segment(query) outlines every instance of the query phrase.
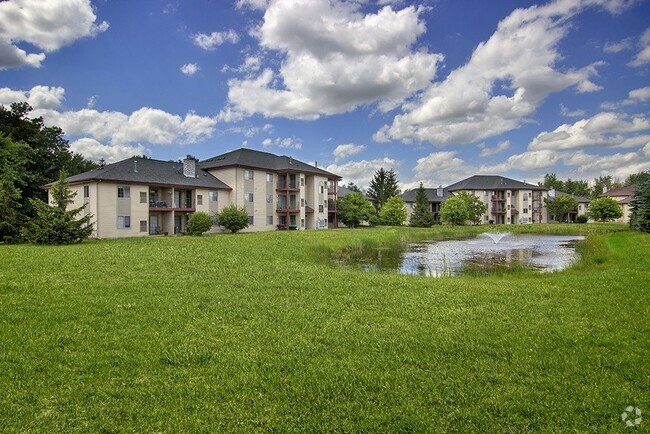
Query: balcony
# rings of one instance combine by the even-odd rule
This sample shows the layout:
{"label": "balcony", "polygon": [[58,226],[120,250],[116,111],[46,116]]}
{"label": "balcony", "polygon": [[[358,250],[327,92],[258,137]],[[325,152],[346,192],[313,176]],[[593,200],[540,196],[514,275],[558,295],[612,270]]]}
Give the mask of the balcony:
{"label": "balcony", "polygon": [[494,195],[491,196],[491,201],[494,202],[505,202],[506,200],[506,198],[502,196]]}
{"label": "balcony", "polygon": [[195,208],[191,206],[182,207],[177,204],[173,204],[172,203],[170,207],[166,201],[150,201],[149,206],[150,211],[160,211],[164,212],[169,211],[173,211],[194,212]]}
{"label": "balcony", "polygon": [[492,208],[491,210],[491,214],[506,214],[506,212],[507,212],[505,208]]}

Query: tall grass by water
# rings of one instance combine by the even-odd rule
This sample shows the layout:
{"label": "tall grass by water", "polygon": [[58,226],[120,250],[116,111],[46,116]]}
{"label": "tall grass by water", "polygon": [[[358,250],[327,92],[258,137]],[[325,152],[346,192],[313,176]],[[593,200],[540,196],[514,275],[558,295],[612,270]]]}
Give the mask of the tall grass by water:
{"label": "tall grass by water", "polygon": [[507,227],[519,232],[587,235],[587,240],[578,246],[583,259],[572,268],[559,273],[471,276],[438,279],[390,274],[375,274],[333,266],[330,257],[348,248],[376,247],[409,241],[472,236],[495,227],[414,229],[394,228],[154,238],[86,242],[68,247],[0,245],[0,432],[244,432],[269,431],[442,432],[585,432],[622,431],[621,413],[629,404],[650,412],[650,297],[648,293],[650,262],[650,235],[630,232],[622,225],[537,225]]}

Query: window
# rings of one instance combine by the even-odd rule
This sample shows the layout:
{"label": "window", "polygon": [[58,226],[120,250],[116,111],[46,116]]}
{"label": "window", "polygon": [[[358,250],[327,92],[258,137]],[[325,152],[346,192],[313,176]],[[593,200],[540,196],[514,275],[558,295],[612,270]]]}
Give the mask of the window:
{"label": "window", "polygon": [[148,226],[147,224],[147,220],[140,220],[140,232],[147,232]]}
{"label": "window", "polygon": [[245,193],[244,196],[244,201],[248,203],[252,203],[254,199],[254,197],[253,193]]}
{"label": "window", "polygon": [[525,193],[523,195],[523,201],[528,201],[528,195],[529,194]]}
{"label": "window", "polygon": [[302,176],[300,179],[301,186],[304,186],[305,184],[305,180]]}
{"label": "window", "polygon": [[301,207],[304,207],[305,205],[305,199],[303,198],[301,198]]}
{"label": "window", "polygon": [[216,191],[213,191],[209,192],[209,199],[211,202],[215,202],[218,201],[218,192]]}
{"label": "window", "polygon": [[510,198],[510,192],[507,192],[507,197]]}
{"label": "window", "polygon": [[408,204],[410,209],[413,209],[413,203],[410,203]]}
{"label": "window", "polygon": [[244,173],[244,179],[249,180],[253,180],[254,178],[254,171],[250,170],[245,170]]}
{"label": "window", "polygon": [[130,228],[130,216],[118,216],[117,219],[117,228],[119,229],[123,229]]}
{"label": "window", "polygon": [[305,225],[305,219],[301,219],[301,227],[303,227],[304,229]]}
{"label": "window", "polygon": [[271,194],[267,194],[266,197],[266,202],[268,203],[272,203],[273,201],[273,195]]}
{"label": "window", "polygon": [[88,185],[84,185],[83,188],[83,196],[84,198],[88,198],[89,196],[89,187]]}
{"label": "window", "polygon": [[254,217],[252,216],[248,216],[248,225],[250,226],[254,225]]}
{"label": "window", "polygon": [[130,196],[130,187],[128,186],[118,186],[117,190],[117,194],[118,198],[129,198]]}
{"label": "window", "polygon": [[140,192],[140,203],[147,203],[147,192]]}
{"label": "window", "polygon": [[523,208],[523,212],[524,214],[528,214],[528,208]]}
{"label": "window", "polygon": [[203,205],[203,195],[201,195],[197,194],[197,205]]}
{"label": "window", "polygon": [[266,173],[266,181],[269,182],[273,182],[273,174],[271,173]]}
{"label": "window", "polygon": [[578,208],[579,211],[583,210],[582,209],[582,205],[579,205]]}
{"label": "window", "polygon": [[317,212],[322,213],[324,212],[324,207],[323,205],[319,205],[319,211]]}
{"label": "window", "polygon": [[273,225],[273,223],[274,217],[272,216],[267,216],[267,225]]}
{"label": "window", "polygon": [[320,187],[320,194],[324,194],[324,187],[322,184]]}

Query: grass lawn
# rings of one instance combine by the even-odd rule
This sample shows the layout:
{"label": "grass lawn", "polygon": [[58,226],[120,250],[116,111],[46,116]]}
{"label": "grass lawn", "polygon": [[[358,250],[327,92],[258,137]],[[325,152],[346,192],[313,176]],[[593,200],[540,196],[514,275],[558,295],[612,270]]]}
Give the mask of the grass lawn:
{"label": "grass lawn", "polygon": [[525,271],[497,276],[436,278],[370,273],[331,265],[330,256],[346,247],[386,244],[413,239],[459,236],[495,228],[369,229],[153,238],[85,242],[79,245],[54,247],[0,245],[0,432],[216,432],[220,431],[361,432],[625,432],[621,414],[629,404],[643,410],[642,432],[650,426],[650,235],[625,231],[621,225],[540,225],[507,228],[519,231],[585,233],[589,237],[580,247],[584,260],[565,272],[540,274]]}

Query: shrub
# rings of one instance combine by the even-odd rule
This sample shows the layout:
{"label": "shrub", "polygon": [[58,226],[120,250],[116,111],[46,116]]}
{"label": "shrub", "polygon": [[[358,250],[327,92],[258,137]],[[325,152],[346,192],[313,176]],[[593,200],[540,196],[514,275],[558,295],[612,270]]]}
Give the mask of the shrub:
{"label": "shrub", "polygon": [[443,223],[458,225],[464,225],[469,218],[469,211],[465,202],[462,197],[456,196],[452,196],[443,203],[440,212],[440,217]]}
{"label": "shrub", "polygon": [[245,208],[239,208],[234,205],[231,205],[224,208],[221,212],[217,214],[217,223],[233,233],[235,233],[247,227],[248,227],[248,214]]}
{"label": "shrub", "polygon": [[187,233],[190,235],[200,235],[210,229],[212,225],[212,220],[208,213],[202,212],[194,212],[189,218],[187,225]]}
{"label": "shrub", "polygon": [[588,217],[585,215],[581,215],[577,217],[576,220],[577,223],[584,224],[588,222]]}

